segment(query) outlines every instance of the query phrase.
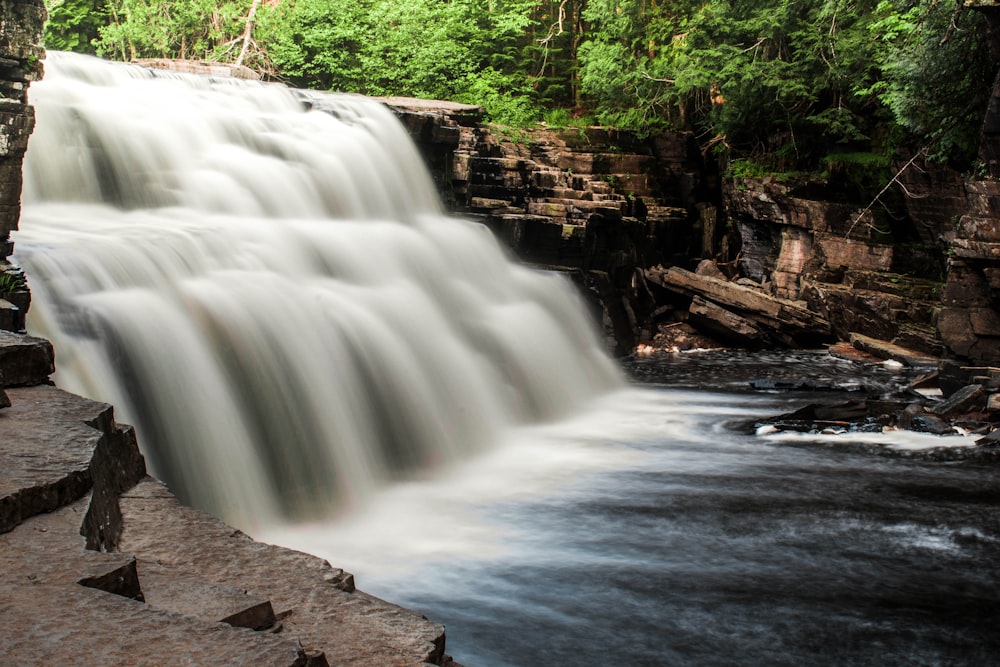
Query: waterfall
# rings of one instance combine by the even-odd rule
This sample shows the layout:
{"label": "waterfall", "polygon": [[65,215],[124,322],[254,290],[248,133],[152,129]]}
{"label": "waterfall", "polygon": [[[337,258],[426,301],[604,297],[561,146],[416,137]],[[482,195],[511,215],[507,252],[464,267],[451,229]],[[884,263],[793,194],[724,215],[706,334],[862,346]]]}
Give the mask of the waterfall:
{"label": "waterfall", "polygon": [[114,404],[120,420],[134,423],[150,466],[182,499],[246,528],[273,519],[321,516],[362,501],[381,486],[487,449],[511,427],[572,413],[591,398],[621,384],[617,369],[602,351],[577,295],[563,278],[510,263],[485,227],[444,215],[417,151],[389,109],[358,96],[305,93],[274,85],[180,75],[50,51],[44,80],[30,87],[38,121],[25,162],[24,202],[16,256],[28,274],[34,298],[28,328],[56,344],[58,386]]}

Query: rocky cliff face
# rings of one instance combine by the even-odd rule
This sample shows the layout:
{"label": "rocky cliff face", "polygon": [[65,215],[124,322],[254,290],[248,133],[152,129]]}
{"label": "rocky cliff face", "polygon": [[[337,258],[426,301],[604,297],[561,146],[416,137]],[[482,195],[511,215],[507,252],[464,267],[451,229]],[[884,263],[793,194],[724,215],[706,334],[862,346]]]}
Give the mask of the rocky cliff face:
{"label": "rocky cliff face", "polygon": [[411,101],[387,100],[419,145],[450,210],[485,223],[520,259],[572,274],[594,298],[595,306],[602,309],[611,347],[628,354],[650,332],[655,304],[646,287],[642,268],[655,265],[687,263],[693,258],[712,256],[725,239],[719,223],[718,178],[712,164],[704,160],[691,134],[671,132],[643,139],[630,132],[601,128],[537,128],[517,130],[486,126],[478,108],[430,103],[415,109]]}
{"label": "rocky cliff face", "polygon": [[23,159],[29,137],[34,125],[33,109],[27,104],[28,85],[41,77],[44,51],[41,44],[46,11],[41,0],[1,0],[0,5],[0,330],[22,330],[29,299],[22,273],[7,260],[14,250],[9,233],[16,229],[19,218]]}
{"label": "rocky cliff face", "polygon": [[[917,233],[906,235],[910,242],[903,244],[871,212],[817,181],[779,183],[769,179],[732,179],[724,187],[725,209],[740,242],[739,269],[764,291],[776,297],[803,301],[811,311],[830,321],[832,337],[847,341],[854,332],[935,354],[942,351],[934,333],[943,278],[943,248],[919,242]],[[937,236],[950,222],[950,211],[936,216],[924,211],[922,224],[930,227],[929,235]],[[942,199],[953,196],[952,189],[926,192],[939,206]]]}
{"label": "rocky cliff face", "polygon": [[[922,162],[900,173],[902,220],[879,215],[843,190],[835,177],[828,180],[721,179],[714,164],[704,159],[690,136],[679,132],[641,140],[631,133],[600,128],[510,130],[485,126],[477,108],[413,107],[399,101],[391,104],[420,146],[450,209],[482,221],[520,257],[530,262],[572,272],[602,304],[606,328],[619,353],[629,353],[663,327],[689,320],[730,343],[752,346],[814,344],[862,334],[929,354],[955,357],[959,364],[989,366],[1000,364],[1000,320],[995,306],[1000,295],[1000,192],[993,177],[971,182],[947,167]],[[692,289],[692,277],[654,267],[692,268],[706,257],[718,263],[718,277],[733,283],[733,293],[711,299]],[[801,308],[797,321],[778,322],[770,312]],[[758,294],[743,309],[735,305],[748,288]],[[985,133],[984,156],[1000,153],[988,147],[993,134]],[[812,313],[816,321],[803,328],[802,313]]]}

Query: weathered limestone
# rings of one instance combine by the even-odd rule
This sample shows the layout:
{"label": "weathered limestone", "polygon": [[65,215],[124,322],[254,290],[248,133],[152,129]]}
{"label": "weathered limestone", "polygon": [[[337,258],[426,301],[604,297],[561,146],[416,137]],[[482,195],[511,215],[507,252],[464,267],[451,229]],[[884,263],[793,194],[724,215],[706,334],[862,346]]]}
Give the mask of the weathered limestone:
{"label": "weathered limestone", "polygon": [[2,0],[0,4],[0,275],[8,268],[5,261],[12,251],[9,233],[17,227],[20,209],[21,167],[29,136],[34,125],[33,109],[27,105],[27,90],[29,83],[41,77],[42,69],[40,62],[44,55],[41,41],[46,12],[42,0]]}
{"label": "weathered limestone", "polygon": [[6,386],[47,384],[49,376],[54,372],[54,351],[50,342],[41,338],[0,330],[0,373]]}
{"label": "weathered limestone", "polygon": [[942,299],[942,309],[938,322],[941,339],[953,354],[973,365],[1000,365],[1000,231],[1000,184],[996,181],[974,181],[967,184],[967,212],[945,237],[952,255],[949,260],[947,282]]}
{"label": "weathered limestone", "polygon": [[147,477],[132,429],[116,425],[111,407],[43,385],[7,389],[12,405],[0,413],[0,606],[5,621],[0,633],[0,655],[12,664],[77,664],[83,650],[89,664],[128,665],[185,664],[320,665],[385,665],[452,664],[444,654],[444,629],[421,616],[355,590],[352,576],[312,556],[256,542],[218,520],[180,504],[165,486]]}
{"label": "weathered limestone", "polygon": [[108,583],[109,574],[127,572],[136,559],[128,554],[87,551],[78,526],[86,505],[85,499],[52,513],[38,516],[0,537],[0,612],[4,619],[0,642],[5,662],[14,665],[77,664],[155,667],[169,664],[262,665],[280,667],[326,666],[327,661],[310,663],[305,649],[291,636],[256,632],[219,623],[209,623],[143,603],[123,584],[105,591],[99,583]]}
{"label": "weathered limestone", "polygon": [[194,60],[162,59],[138,59],[134,61],[138,65],[154,69],[168,70],[183,73],[226,78],[236,78],[252,80],[260,80],[261,76],[256,71],[244,66],[237,66],[227,63]]}

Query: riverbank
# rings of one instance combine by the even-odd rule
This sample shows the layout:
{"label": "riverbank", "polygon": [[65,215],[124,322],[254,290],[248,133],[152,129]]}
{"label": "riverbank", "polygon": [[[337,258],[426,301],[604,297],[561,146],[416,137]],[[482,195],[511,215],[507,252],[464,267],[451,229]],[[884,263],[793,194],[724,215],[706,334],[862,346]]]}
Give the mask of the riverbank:
{"label": "riverbank", "polygon": [[163,484],[148,476],[131,427],[116,424],[111,406],[64,392],[48,383],[54,360],[51,346],[39,338],[0,331],[0,367],[10,405],[0,410],[0,603],[6,623],[0,633],[0,651],[11,664],[99,664],[103,665],[228,664],[321,667],[325,665],[456,665],[444,653],[445,629],[418,614],[356,590],[353,576],[314,556],[257,542],[205,513],[181,505]]}

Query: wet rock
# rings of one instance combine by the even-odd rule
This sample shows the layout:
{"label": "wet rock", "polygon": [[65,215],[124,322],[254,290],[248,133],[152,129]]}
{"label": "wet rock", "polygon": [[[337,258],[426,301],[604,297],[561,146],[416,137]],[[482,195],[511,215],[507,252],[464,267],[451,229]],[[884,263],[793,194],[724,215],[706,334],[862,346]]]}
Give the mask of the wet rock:
{"label": "wet rock", "polygon": [[757,327],[752,321],[700,297],[693,297],[689,312],[689,321],[699,329],[711,335],[739,346],[752,349],[764,346],[768,339],[764,331]]}
{"label": "wet rock", "polygon": [[[671,291],[701,300],[697,302],[701,311],[707,314],[706,320],[724,328],[730,321],[734,327],[733,336],[758,341],[752,337],[751,329],[759,330],[768,343],[792,347],[813,344],[828,338],[830,334],[829,322],[820,316],[808,310],[802,303],[774,297],[761,290],[709,276],[696,274],[677,267],[664,268],[658,267],[644,271],[646,279]],[[730,312],[735,318],[721,313],[720,309]],[[714,304],[714,308],[705,308],[707,302]]]}
{"label": "wet rock", "polygon": [[923,415],[926,413],[924,402],[913,402],[906,406],[898,415],[898,421],[899,427],[905,430],[914,430],[914,419]]}
{"label": "wet rock", "polygon": [[[444,628],[415,613],[356,590],[345,591],[341,585],[344,574],[320,558],[255,541],[216,519],[180,504],[162,484],[148,478],[121,497],[124,527],[119,549],[137,556],[141,581],[143,570],[154,571],[166,581],[176,577],[182,582],[194,576],[202,593],[217,587],[221,590],[246,590],[251,598],[270,601],[283,629],[279,635],[297,639],[305,648],[322,651],[331,665],[441,664],[444,654]],[[197,602],[185,615],[197,612]]]}
{"label": "wet rock", "polygon": [[964,386],[943,401],[932,408],[932,412],[938,416],[950,416],[975,412],[980,412],[985,408],[986,394],[982,385],[977,384]]}
{"label": "wet rock", "polygon": [[782,415],[774,419],[784,422],[809,422],[813,424],[826,426],[833,425],[848,426],[852,422],[862,420],[870,415],[869,407],[866,401],[848,401],[832,405],[820,404],[810,404],[790,413]]}
{"label": "wet rock", "polygon": [[911,350],[889,342],[880,340],[858,333],[852,333],[849,340],[853,346],[878,358],[897,361],[915,368],[936,368],[940,360],[936,357],[915,350]]}
{"label": "wet rock", "polygon": [[0,427],[0,533],[7,532],[32,516],[51,511],[82,498],[92,487],[90,464],[96,449],[107,434],[88,424],[96,420],[109,406],[77,397],[48,386],[9,389],[12,406],[4,411]]}
{"label": "wet rock", "polygon": [[[77,664],[84,653],[88,664],[235,664],[287,666],[444,664],[444,629],[420,615],[355,590],[352,576],[316,557],[254,541],[216,519],[181,505],[165,486],[147,477],[131,428],[116,425],[110,406],[69,394],[49,385],[9,389],[13,405],[0,414],[0,605],[4,613],[0,650],[6,664]],[[50,641],[57,635],[71,640]]]}
{"label": "wet rock", "polygon": [[41,338],[0,330],[0,369],[7,387],[36,385],[48,382],[50,376],[54,371],[54,352],[50,342]]}
{"label": "wet rock", "polygon": [[937,435],[943,435],[956,433],[955,429],[946,421],[937,415],[924,413],[913,416],[909,426],[910,430],[929,433]]}

